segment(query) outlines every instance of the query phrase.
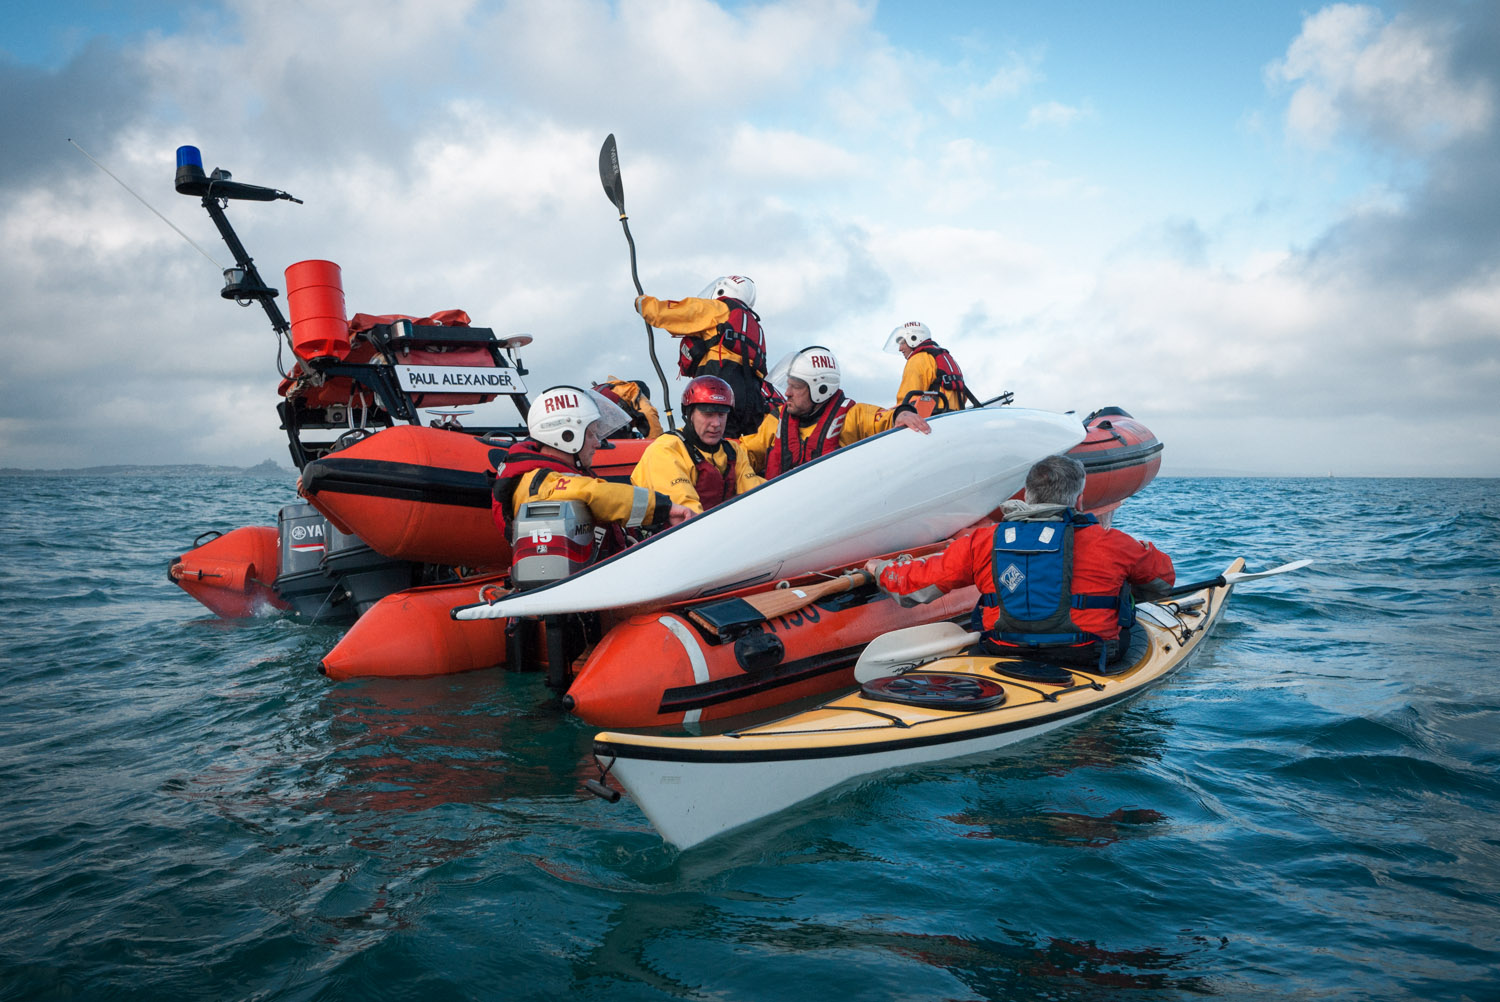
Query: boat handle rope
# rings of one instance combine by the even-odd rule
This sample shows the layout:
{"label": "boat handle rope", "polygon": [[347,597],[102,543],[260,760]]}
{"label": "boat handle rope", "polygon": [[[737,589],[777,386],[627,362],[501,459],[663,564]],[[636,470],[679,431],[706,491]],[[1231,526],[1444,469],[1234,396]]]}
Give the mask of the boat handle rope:
{"label": "boat handle rope", "polygon": [[493,605],[508,594],[506,590],[493,583],[489,583],[478,588],[478,598],[481,603]]}
{"label": "boat handle rope", "polygon": [[589,792],[611,804],[618,802],[621,797],[620,791],[606,785],[605,781],[618,756],[611,756],[608,765],[602,765],[596,757],[596,762],[600,768],[598,779],[586,779],[583,784]]}

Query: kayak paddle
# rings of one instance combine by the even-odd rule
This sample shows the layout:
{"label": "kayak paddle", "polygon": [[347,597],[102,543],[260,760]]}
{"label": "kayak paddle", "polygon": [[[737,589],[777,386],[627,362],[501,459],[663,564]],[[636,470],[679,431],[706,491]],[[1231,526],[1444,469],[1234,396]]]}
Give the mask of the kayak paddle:
{"label": "kayak paddle", "polygon": [[[623,183],[620,172],[616,142],[614,135],[609,133],[600,151],[599,164],[600,178],[607,196],[617,209],[629,248],[632,277],[638,295],[644,294],[637,270],[635,245],[628,226],[628,218],[624,206]],[[671,395],[666,378],[658,361],[654,343],[654,332],[650,324],[644,321],[648,337],[648,345],[651,361],[662,385],[664,411],[668,430],[675,430]]]}
{"label": "kayak paddle", "polygon": [[[956,623],[946,621],[902,629],[883,634],[868,644],[856,663],[854,674],[855,680],[861,683],[890,674],[903,666],[928,659],[952,654],[980,640],[980,633],[967,631]],[[1228,572],[1213,579],[1176,586],[1152,596],[1152,601],[1188,594],[1208,588],[1225,586],[1284,573],[1311,565],[1312,560],[1304,559],[1259,572]]]}
{"label": "kayak paddle", "polygon": [[1155,592],[1151,594],[1151,601],[1187,594],[1207,588],[1227,586],[1242,582],[1276,575],[1303,568],[1313,563],[1312,559],[1302,559],[1260,572],[1229,572],[1212,579],[1174,586],[1164,592]]}
{"label": "kayak paddle", "polygon": [[977,632],[969,632],[956,623],[945,621],[896,630],[877,637],[867,645],[856,663],[854,674],[855,680],[861,683],[889,675],[899,668],[923,660],[955,653],[962,648],[979,640],[981,635]]}

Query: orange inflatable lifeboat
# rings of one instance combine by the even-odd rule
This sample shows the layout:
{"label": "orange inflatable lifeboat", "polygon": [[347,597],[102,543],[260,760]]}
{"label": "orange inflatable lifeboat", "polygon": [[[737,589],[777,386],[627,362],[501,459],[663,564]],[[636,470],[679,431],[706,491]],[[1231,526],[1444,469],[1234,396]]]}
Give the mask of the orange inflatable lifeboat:
{"label": "orange inflatable lifeboat", "polygon": [[1148,428],[1119,407],[1105,407],[1092,413],[1084,421],[1088,437],[1067,453],[1082,462],[1087,473],[1081,508],[1098,516],[1107,523],[1108,515],[1126,499],[1138,492],[1154,479],[1160,468],[1163,445]]}
{"label": "orange inflatable lifeboat", "polygon": [[278,570],[278,530],[274,527],[246,526],[225,534],[205,533],[194,540],[194,549],[175,558],[168,567],[168,578],[220,617],[233,619],[253,617],[274,610],[285,611],[291,608],[273,589]]}
{"label": "orange inflatable lifeboat", "polygon": [[[465,433],[422,426],[399,425],[376,432],[303,467],[300,492],[336,529],[359,537],[377,552],[393,558],[448,566],[495,567],[510,563],[510,545],[494,524],[491,512],[491,482],[510,442],[479,438]],[[608,479],[627,480],[649,439],[621,439],[595,453],[594,472]]]}
{"label": "orange inflatable lifeboat", "polygon": [[[830,579],[807,575],[771,591],[732,593],[712,600],[634,615],[615,625],[586,656],[564,698],[564,706],[593,726],[642,727],[691,724],[771,708],[800,698],[821,695],[853,684],[852,669],[861,650],[874,638],[889,631],[966,615],[979,599],[975,587],[955,590],[930,603],[903,607],[870,582],[834,591],[786,614],[767,617],[749,603],[754,600],[812,590]],[[914,557],[936,552],[948,545],[946,541],[910,550]],[[956,539],[970,534],[973,528],[957,533]]]}

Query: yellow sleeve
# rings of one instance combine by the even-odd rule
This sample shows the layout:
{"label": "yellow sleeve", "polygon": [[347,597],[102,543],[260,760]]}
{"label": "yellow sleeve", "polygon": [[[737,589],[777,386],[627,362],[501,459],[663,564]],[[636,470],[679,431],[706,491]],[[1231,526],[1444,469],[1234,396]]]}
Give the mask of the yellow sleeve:
{"label": "yellow sleeve", "polygon": [[895,409],[882,409],[875,405],[866,403],[854,403],[846,413],[840,436],[840,445],[848,445],[892,428],[897,415]]}
{"label": "yellow sleeve", "polygon": [[776,439],[780,422],[779,416],[773,413],[764,415],[760,426],[756,431],[739,439],[738,443],[749,461],[747,465],[758,474],[763,474],[769,452]]}
{"label": "yellow sleeve", "polygon": [[702,512],[702,504],[696,489],[696,471],[683,441],[677,435],[667,434],[654,440],[642,454],[631,475],[631,483],[638,487],[667,495],[673,502],[689,508],[698,513]]}
{"label": "yellow sleeve", "polygon": [[518,485],[516,501],[535,500],[579,500],[587,504],[596,521],[620,525],[628,528],[641,527],[654,530],[664,527],[667,523],[671,500],[665,494],[626,484],[619,484],[581,474],[573,475],[548,471],[529,497],[520,496],[526,484]]}
{"label": "yellow sleeve", "polygon": [[725,303],[716,299],[687,298],[680,300],[659,300],[654,297],[642,296],[639,300],[639,311],[648,324],[666,331],[674,336],[705,338],[713,335],[721,323],[727,322],[730,311]]}
{"label": "yellow sleeve", "polygon": [[919,352],[914,354],[906,361],[897,395],[896,405],[912,402],[907,399],[907,393],[925,393],[933,384],[937,375],[936,362],[932,356],[925,352]]}
{"label": "yellow sleeve", "polygon": [[765,478],[756,472],[746,449],[742,445],[735,448],[739,454],[736,469],[736,482],[735,491],[736,495],[743,494],[766,482]]}

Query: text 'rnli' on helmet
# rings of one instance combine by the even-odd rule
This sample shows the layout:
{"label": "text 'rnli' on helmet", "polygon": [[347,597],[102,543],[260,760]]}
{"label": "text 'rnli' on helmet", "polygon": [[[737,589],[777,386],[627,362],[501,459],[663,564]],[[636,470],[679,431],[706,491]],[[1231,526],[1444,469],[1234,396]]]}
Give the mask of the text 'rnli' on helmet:
{"label": "text 'rnli' on helmet", "polygon": [[891,353],[899,353],[899,346],[903,344],[910,348],[914,348],[924,341],[931,339],[931,332],[925,324],[917,321],[910,321],[895,328],[892,332],[884,347],[884,351]]}
{"label": "text 'rnli' on helmet", "polygon": [[752,280],[747,277],[735,275],[718,277],[704,289],[698,298],[707,299],[730,298],[742,302],[745,306],[753,308],[757,291]]}
{"label": "text 'rnli' on helmet", "polygon": [[726,411],[734,409],[734,396],[732,388],[724,379],[710,375],[703,375],[695,378],[688,383],[684,390],[681,400],[681,410],[686,415],[691,407],[704,405],[721,408]]}
{"label": "text 'rnli' on helmet", "polygon": [[589,426],[600,419],[600,411],[590,394],[580,388],[566,385],[551,388],[543,392],[532,402],[527,418],[529,436],[542,444],[571,455],[577,455],[582,449],[586,432]]}
{"label": "text 'rnli' on helmet", "polygon": [[788,377],[798,379],[807,384],[813,404],[821,404],[839,390],[841,380],[839,365],[831,350],[822,346],[813,346],[803,350],[793,359],[787,372]]}

